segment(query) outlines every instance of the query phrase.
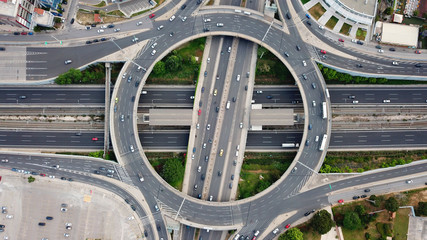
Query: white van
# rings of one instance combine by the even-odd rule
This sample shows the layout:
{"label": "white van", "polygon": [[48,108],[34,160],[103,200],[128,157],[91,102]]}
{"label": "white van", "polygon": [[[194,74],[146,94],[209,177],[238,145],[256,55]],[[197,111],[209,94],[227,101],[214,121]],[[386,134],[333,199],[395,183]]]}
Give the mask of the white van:
{"label": "white van", "polygon": [[237,150],[235,156],[238,157],[239,153]]}
{"label": "white van", "polygon": [[142,94],[147,94],[147,91],[142,91]]}
{"label": "white van", "polygon": [[236,80],[237,81],[241,80],[240,79],[240,75],[237,75]]}
{"label": "white van", "polygon": [[230,101],[228,101],[226,105],[226,109],[229,109],[230,107]]}

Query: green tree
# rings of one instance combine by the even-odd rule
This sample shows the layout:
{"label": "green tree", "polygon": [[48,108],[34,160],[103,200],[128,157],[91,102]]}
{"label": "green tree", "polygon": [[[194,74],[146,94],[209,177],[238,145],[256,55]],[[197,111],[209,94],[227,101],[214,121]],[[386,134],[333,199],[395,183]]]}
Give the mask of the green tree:
{"label": "green tree", "polygon": [[419,215],[422,215],[427,216],[427,202],[419,202],[419,204],[417,210]]}
{"label": "green tree", "polygon": [[168,57],[165,63],[166,67],[166,69],[170,71],[171,72],[175,72],[181,67],[181,63],[180,59],[177,55],[173,55],[169,57]]}
{"label": "green tree", "polygon": [[366,211],[364,206],[362,205],[357,205],[355,208],[355,212],[360,216],[364,215],[365,213],[366,215]]}
{"label": "green tree", "polygon": [[419,11],[417,9],[413,11],[413,15],[416,16],[420,15],[419,14]]}
{"label": "green tree", "polygon": [[164,75],[166,72],[165,63],[162,61],[158,61],[160,62],[157,62],[153,68],[153,73],[158,76]]}
{"label": "green tree", "polygon": [[103,158],[103,153],[105,152],[101,151],[96,151],[98,152],[90,152],[88,155],[88,156],[98,158]]}
{"label": "green tree", "polygon": [[395,212],[398,210],[399,206],[398,202],[397,201],[394,197],[391,197],[387,199],[385,203],[385,207],[388,211]]}
{"label": "green tree", "polygon": [[292,228],[288,230],[284,233],[285,234],[280,235],[278,239],[281,240],[303,240],[303,233],[299,230],[301,229],[296,228]]}
{"label": "green tree", "polygon": [[330,231],[330,230],[334,224],[333,220],[331,219],[331,215],[328,211],[324,210],[320,210],[322,211],[318,211],[313,217],[310,224],[312,228],[316,231],[321,234],[324,234]]}
{"label": "green tree", "polygon": [[389,15],[391,15],[393,10],[391,9],[393,8],[389,7],[385,9],[384,14]]}
{"label": "green tree", "polygon": [[346,212],[343,222],[343,226],[348,229],[352,230],[361,228],[361,221],[357,213],[355,212],[348,212],[347,214]]}
{"label": "green tree", "polygon": [[427,18],[427,12],[424,12],[422,16],[423,18]]}
{"label": "green tree", "polygon": [[28,179],[28,183],[31,183],[35,181],[35,178],[31,176],[29,176]]}
{"label": "green tree", "polygon": [[183,178],[185,169],[182,163],[179,159],[173,158],[167,160],[163,167],[162,175],[165,180],[166,181],[170,184],[172,185],[177,182],[181,180]]}
{"label": "green tree", "polygon": [[260,180],[257,185],[256,190],[257,192],[261,192],[270,186],[270,183],[266,180]]}

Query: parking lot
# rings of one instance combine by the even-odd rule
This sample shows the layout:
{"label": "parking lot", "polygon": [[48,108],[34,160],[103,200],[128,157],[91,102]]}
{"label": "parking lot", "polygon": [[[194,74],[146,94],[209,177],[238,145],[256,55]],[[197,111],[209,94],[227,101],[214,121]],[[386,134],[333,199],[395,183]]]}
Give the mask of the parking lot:
{"label": "parking lot", "polygon": [[[0,185],[0,203],[2,207],[1,224],[5,225],[4,232],[0,232],[0,239],[66,239],[138,239],[141,233],[136,220],[137,216],[121,198],[105,190],[76,182],[71,182],[37,176],[35,182],[29,183],[27,179],[30,175],[26,175],[8,170],[0,169],[1,180]],[[51,220],[46,218],[51,216]]]}

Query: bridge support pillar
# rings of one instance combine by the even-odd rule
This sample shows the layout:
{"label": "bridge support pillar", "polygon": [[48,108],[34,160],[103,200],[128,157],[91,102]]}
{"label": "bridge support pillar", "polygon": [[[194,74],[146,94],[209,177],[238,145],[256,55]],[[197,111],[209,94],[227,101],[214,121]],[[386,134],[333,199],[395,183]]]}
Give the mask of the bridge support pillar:
{"label": "bridge support pillar", "polygon": [[103,157],[105,160],[105,157],[109,150],[109,117],[110,109],[109,111],[110,103],[110,96],[111,90],[110,92],[111,74],[111,66],[109,62],[105,62],[105,72],[106,70],[105,79],[105,100],[104,125],[104,150]]}

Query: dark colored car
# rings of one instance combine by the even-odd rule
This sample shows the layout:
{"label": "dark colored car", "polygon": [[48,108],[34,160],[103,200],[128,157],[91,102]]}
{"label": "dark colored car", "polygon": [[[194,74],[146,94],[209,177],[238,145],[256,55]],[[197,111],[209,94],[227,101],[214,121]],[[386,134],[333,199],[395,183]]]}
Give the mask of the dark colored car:
{"label": "dark colored car", "polygon": [[360,196],[353,196],[353,199],[356,200],[360,198]]}
{"label": "dark colored car", "polygon": [[31,172],[32,175],[38,175],[38,173],[36,172]]}
{"label": "dark colored car", "polygon": [[136,81],[135,83],[135,87],[138,87],[140,83],[140,81]]}
{"label": "dark colored car", "polygon": [[389,48],[389,51],[395,51],[395,48]]}
{"label": "dark colored car", "polygon": [[202,3],[202,0],[197,0],[197,3],[196,4],[198,5]]}
{"label": "dark colored car", "polygon": [[74,23],[75,19],[73,17],[70,22],[72,25]]}
{"label": "dark colored car", "polygon": [[129,199],[125,199],[125,201],[128,205],[130,203]]}
{"label": "dark colored car", "polygon": [[134,102],[135,100],[135,96],[132,96],[131,101]]}
{"label": "dark colored car", "polygon": [[113,24],[111,24],[106,27],[110,28],[114,28],[115,25]]}
{"label": "dark colored car", "polygon": [[203,31],[206,32],[210,31],[210,29],[208,28],[204,28]]}
{"label": "dark colored car", "polygon": [[132,205],[130,206],[133,211],[136,211],[136,209],[134,205]]}
{"label": "dark colored car", "polygon": [[71,178],[66,179],[71,182],[72,181],[74,180]]}
{"label": "dark colored car", "polygon": [[99,39],[102,41],[106,41],[108,39],[104,38]]}
{"label": "dark colored car", "polygon": [[185,9],[187,5],[185,4],[181,6],[181,10]]}
{"label": "dark colored car", "polygon": [[307,21],[307,23],[310,27],[311,26],[311,22],[309,21]]}
{"label": "dark colored car", "polygon": [[157,225],[157,230],[160,231],[161,231],[161,227],[158,223]]}
{"label": "dark colored car", "polygon": [[20,32],[15,32],[12,34],[16,35],[20,35]]}
{"label": "dark colored car", "polygon": [[47,225],[43,222],[39,222],[38,225],[40,226],[44,226]]}
{"label": "dark colored car", "polygon": [[66,180],[66,178],[64,177],[59,178],[62,180]]}
{"label": "dark colored car", "polygon": [[296,45],[297,52],[298,51],[302,50],[301,49],[299,45]]}
{"label": "dark colored car", "polygon": [[414,67],[420,68],[423,66],[419,63],[418,63],[414,65],[416,66]]}
{"label": "dark colored car", "polygon": [[106,171],[106,168],[104,167],[99,167],[99,170],[104,171]]}
{"label": "dark colored car", "polygon": [[306,216],[310,215],[310,214],[315,212],[314,208],[313,210],[311,210],[305,213],[304,216]]}
{"label": "dark colored car", "polygon": [[202,181],[205,180],[205,174],[203,174],[202,173],[201,178]]}
{"label": "dark colored car", "polygon": [[86,41],[86,44],[91,44],[92,42],[93,41],[88,41],[90,40]]}
{"label": "dark colored car", "polygon": [[291,19],[289,12],[287,14],[286,12],[286,17],[287,19]]}
{"label": "dark colored car", "polygon": [[357,44],[361,45],[365,44],[361,41],[359,40],[358,39]]}
{"label": "dark colored car", "polygon": [[357,64],[358,69],[359,68],[362,68],[363,67],[362,64]]}
{"label": "dark colored car", "polygon": [[375,46],[377,49],[381,49],[383,48],[379,45]]}
{"label": "dark colored car", "polygon": [[53,217],[49,216],[48,217],[47,215],[46,220],[53,220]]}
{"label": "dark colored car", "polygon": [[368,196],[364,194],[365,195],[361,195],[361,198],[366,198]]}
{"label": "dark colored car", "polygon": [[370,192],[370,189],[365,189],[364,192]]}
{"label": "dark colored car", "polygon": [[96,174],[100,174],[100,171],[96,170],[94,170],[95,175]]}
{"label": "dark colored car", "polygon": [[98,39],[94,39],[93,42],[96,43],[100,41]]}
{"label": "dark colored car", "polygon": [[202,195],[200,194],[199,193],[197,198],[200,199],[202,198]]}
{"label": "dark colored car", "polygon": [[274,97],[270,95],[267,95],[266,98],[268,99],[272,99]]}
{"label": "dark colored car", "polygon": [[91,27],[96,27],[96,24],[91,24]]}
{"label": "dark colored car", "polygon": [[148,234],[146,230],[144,230],[144,236],[147,237],[148,237]]}

